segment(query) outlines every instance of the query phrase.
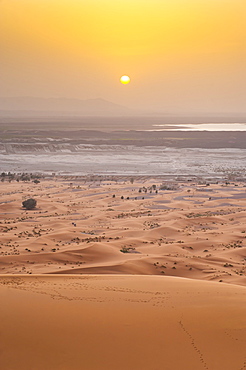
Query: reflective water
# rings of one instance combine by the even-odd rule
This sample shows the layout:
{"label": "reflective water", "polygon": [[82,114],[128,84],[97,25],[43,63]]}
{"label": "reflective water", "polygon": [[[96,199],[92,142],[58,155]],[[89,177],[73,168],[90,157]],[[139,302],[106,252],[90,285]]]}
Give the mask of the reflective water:
{"label": "reflective water", "polygon": [[180,131],[246,131],[246,123],[203,123],[201,124],[175,124],[175,128],[174,125],[170,130],[167,125],[163,124],[155,124],[151,126],[153,126],[153,130],[165,130],[165,127],[167,130]]}

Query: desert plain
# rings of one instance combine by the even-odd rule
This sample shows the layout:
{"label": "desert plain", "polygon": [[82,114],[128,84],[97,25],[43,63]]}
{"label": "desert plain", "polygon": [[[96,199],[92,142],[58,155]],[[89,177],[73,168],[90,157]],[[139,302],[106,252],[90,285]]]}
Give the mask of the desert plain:
{"label": "desert plain", "polygon": [[[246,369],[246,297],[245,293],[246,233],[246,189],[244,181],[198,181],[194,178],[179,181],[164,177],[130,176],[54,176],[41,178],[40,183],[8,181],[0,182],[1,201],[0,208],[0,257],[1,327],[0,356],[2,369],[128,369],[241,370]],[[37,199],[37,206],[32,211],[22,208],[22,201],[29,198]]]}
{"label": "desert plain", "polygon": [[[246,41],[246,1],[144,0],[115,1],[111,0],[39,0],[0,0],[0,370],[246,370],[246,75],[245,71]],[[30,210],[24,206],[31,203],[35,206]]]}

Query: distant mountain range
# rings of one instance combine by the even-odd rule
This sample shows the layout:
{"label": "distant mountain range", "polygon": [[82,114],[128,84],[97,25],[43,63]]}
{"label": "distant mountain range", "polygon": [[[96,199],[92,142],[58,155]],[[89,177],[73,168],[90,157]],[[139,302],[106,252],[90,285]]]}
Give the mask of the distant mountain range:
{"label": "distant mountain range", "polygon": [[35,115],[65,115],[63,114],[74,115],[96,116],[103,115],[131,115],[132,111],[128,108],[108,101],[103,99],[89,99],[85,100],[64,98],[49,98],[23,97],[0,97],[0,114],[3,115]]}

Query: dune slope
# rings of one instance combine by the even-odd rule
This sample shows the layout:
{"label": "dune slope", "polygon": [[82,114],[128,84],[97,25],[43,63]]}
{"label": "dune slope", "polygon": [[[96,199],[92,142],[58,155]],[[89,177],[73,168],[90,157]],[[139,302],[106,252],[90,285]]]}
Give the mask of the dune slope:
{"label": "dune slope", "polygon": [[162,369],[171,370],[205,370],[243,370],[246,366],[246,319],[245,315],[246,303],[246,292],[244,287],[181,278],[156,276],[96,275],[72,276],[64,275],[28,276],[0,275],[1,304],[0,309],[1,330],[0,343],[0,361],[2,370],[41,370],[45,369],[60,370],[107,370],[112,369],[127,370],[157,370]]}

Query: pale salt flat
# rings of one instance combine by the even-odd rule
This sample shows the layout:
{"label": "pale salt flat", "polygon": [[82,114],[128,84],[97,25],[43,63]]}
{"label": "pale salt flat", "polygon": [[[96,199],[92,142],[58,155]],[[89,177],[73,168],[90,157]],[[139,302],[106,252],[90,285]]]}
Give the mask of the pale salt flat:
{"label": "pale salt flat", "polygon": [[30,152],[0,153],[1,171],[22,172],[30,172],[66,174],[82,175],[91,174],[101,174],[130,175],[134,174],[141,175],[184,175],[215,176],[223,176],[230,172],[235,172],[239,173],[243,176],[245,172],[246,149],[234,149],[230,148],[216,149],[186,148],[148,147],[125,146],[119,145],[82,145],[76,146],[68,145],[65,152],[61,149],[57,148],[57,152],[35,151],[35,144]]}

